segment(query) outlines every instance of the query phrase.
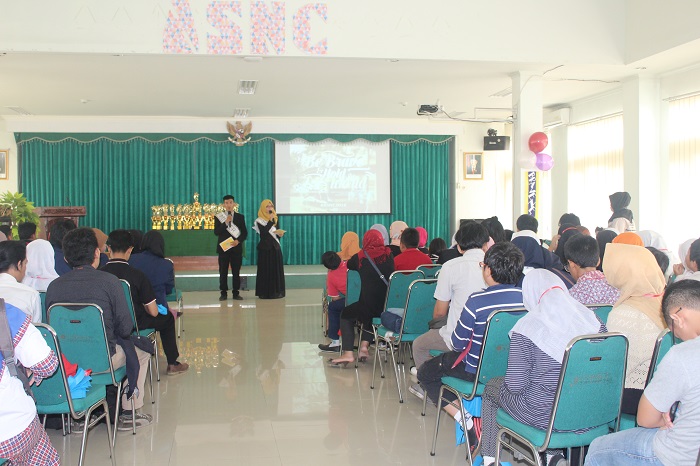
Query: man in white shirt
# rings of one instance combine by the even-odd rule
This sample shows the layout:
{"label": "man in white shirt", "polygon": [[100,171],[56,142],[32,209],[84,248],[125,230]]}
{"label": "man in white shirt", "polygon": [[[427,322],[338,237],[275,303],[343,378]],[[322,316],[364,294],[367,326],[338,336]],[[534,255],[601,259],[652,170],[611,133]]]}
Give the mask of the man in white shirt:
{"label": "man in white shirt", "polygon": [[0,297],[4,298],[6,302],[18,308],[30,317],[33,323],[40,323],[42,318],[42,310],[40,297],[38,292],[34,289],[22,283],[26,272],[27,261],[26,256],[26,245],[20,241],[5,241],[0,243]]}
{"label": "man in white shirt", "polygon": [[[434,295],[436,302],[434,309],[433,318],[447,317],[447,322],[442,328],[430,330],[416,339],[413,344],[413,355],[416,368],[420,368],[422,364],[430,358],[429,350],[452,351],[451,338],[465,304],[471,294],[486,288],[481,268],[489,239],[489,233],[485,227],[474,222],[467,222],[461,226],[455,237],[459,251],[463,255],[444,263],[438,276],[438,281]],[[421,398],[423,391],[417,384],[409,388],[410,392]]]}

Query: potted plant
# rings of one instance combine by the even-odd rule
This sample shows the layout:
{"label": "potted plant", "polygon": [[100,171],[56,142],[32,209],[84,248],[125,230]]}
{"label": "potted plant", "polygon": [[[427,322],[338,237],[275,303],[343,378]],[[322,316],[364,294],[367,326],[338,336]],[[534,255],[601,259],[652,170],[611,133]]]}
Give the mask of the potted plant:
{"label": "potted plant", "polygon": [[0,196],[0,217],[7,216],[11,217],[13,237],[18,237],[17,227],[20,223],[27,222],[31,222],[39,226],[40,218],[34,211],[35,207],[31,201],[30,203],[22,193],[13,193],[9,191]]}

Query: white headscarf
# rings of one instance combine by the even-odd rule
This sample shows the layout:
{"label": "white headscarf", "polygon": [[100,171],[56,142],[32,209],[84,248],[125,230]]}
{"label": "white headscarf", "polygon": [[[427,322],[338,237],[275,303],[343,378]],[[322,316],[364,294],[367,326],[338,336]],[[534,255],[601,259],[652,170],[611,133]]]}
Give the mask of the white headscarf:
{"label": "white headscarf", "polygon": [[635,232],[642,238],[644,247],[653,247],[665,254],[669,259],[669,268],[663,273],[667,279],[672,271],[673,264],[678,263],[673,252],[669,250],[665,241],[661,235],[657,232],[652,230],[644,230]]}
{"label": "white headscarf", "polygon": [[689,278],[694,274],[694,271],[690,269],[686,262],[686,258],[690,248],[692,244],[697,238],[691,238],[680,244],[679,249],[680,262],[684,268],[684,273],[676,277],[676,281],[684,279]]}
{"label": "white headscarf", "polygon": [[517,322],[509,334],[516,332],[530,339],[538,348],[558,362],[562,362],[566,347],[573,338],[581,335],[598,333],[601,324],[592,311],[571,297],[563,281],[551,272],[544,269],[534,269],[525,276],[523,283],[523,301],[528,313]]}
{"label": "white headscarf", "polygon": [[32,240],[26,247],[27,263],[27,267],[25,277],[21,282],[39,291],[46,291],[49,284],[55,279],[59,277],[55,270],[55,264],[54,249],[48,241],[41,239]]}

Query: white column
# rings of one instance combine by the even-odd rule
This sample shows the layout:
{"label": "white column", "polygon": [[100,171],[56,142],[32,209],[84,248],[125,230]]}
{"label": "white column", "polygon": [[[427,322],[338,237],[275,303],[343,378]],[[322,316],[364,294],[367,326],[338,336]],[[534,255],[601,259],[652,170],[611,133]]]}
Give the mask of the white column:
{"label": "white column", "polygon": [[635,216],[635,223],[638,230],[661,228],[661,171],[659,136],[661,99],[660,98],[660,87],[658,79],[635,77],[623,82],[624,134],[624,189],[629,192],[632,198],[630,208]]}
{"label": "white column", "polygon": [[530,72],[519,71],[511,74],[512,84],[512,103],[515,120],[513,130],[513,143],[512,147],[513,155],[513,224],[515,228],[515,221],[521,214],[526,213],[526,201],[524,197],[523,162],[533,155],[528,146],[529,138],[534,132],[542,131],[543,125],[542,92],[542,77],[538,74],[534,74]]}

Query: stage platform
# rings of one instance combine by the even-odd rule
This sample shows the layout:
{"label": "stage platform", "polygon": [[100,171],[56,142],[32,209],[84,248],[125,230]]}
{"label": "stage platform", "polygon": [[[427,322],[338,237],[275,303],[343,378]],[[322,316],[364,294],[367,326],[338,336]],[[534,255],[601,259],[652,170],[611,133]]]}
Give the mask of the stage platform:
{"label": "stage platform", "polygon": [[[200,264],[189,263],[190,267],[185,268],[183,263],[176,264],[175,273],[176,287],[183,291],[219,291],[219,282],[218,267],[215,257],[212,265],[203,270]],[[327,271],[323,265],[284,265],[286,289],[319,289],[324,287]],[[255,286],[257,266],[244,266],[241,268],[242,290],[254,290]],[[231,284],[230,271],[227,284]]]}

